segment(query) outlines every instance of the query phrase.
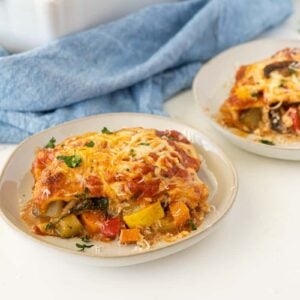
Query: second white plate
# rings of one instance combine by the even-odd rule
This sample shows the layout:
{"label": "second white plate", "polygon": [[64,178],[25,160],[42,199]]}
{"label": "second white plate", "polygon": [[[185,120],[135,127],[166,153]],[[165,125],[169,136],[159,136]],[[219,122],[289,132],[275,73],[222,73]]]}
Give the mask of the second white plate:
{"label": "second white plate", "polygon": [[260,60],[268,57],[280,50],[289,47],[300,47],[300,40],[279,39],[277,40],[266,39],[264,40],[259,40],[243,44],[229,49],[223,52],[205,64],[200,70],[196,76],[193,85],[194,96],[197,104],[200,108],[200,112],[208,121],[216,129],[229,140],[237,146],[247,151],[260,155],[275,158],[290,160],[300,160],[300,143],[287,144],[283,145],[266,145],[261,143],[255,142],[251,136],[247,137],[241,137],[232,133],[230,130],[223,127],[216,121],[215,117],[221,105],[228,96],[231,88],[234,82],[235,74],[238,68],[242,65],[253,63]]}

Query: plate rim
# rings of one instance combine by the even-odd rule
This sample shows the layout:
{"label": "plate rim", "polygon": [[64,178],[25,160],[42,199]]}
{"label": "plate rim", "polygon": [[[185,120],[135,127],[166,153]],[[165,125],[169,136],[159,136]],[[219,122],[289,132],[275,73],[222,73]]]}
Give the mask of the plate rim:
{"label": "plate rim", "polygon": [[[153,248],[148,250],[125,255],[119,255],[103,256],[97,254],[86,252],[81,252],[56,245],[44,240],[36,238],[33,236],[23,231],[7,218],[0,205],[0,216],[10,228],[16,232],[25,239],[29,241],[29,240],[48,249],[51,249],[65,255],[70,254],[77,257],[101,260],[123,260],[125,259],[144,256],[148,254],[161,252],[166,249],[170,249],[179,244],[185,241],[193,241],[192,245],[198,242],[196,238],[204,234],[203,239],[208,235],[210,231],[218,226],[230,212],[236,200],[239,187],[239,181],[236,169],[233,163],[218,144],[217,144],[209,137],[199,129],[176,119],[166,116],[148,114],[144,113],[126,112],[118,112],[116,113],[103,113],[76,119],[59,124],[41,131],[28,137],[18,144],[5,163],[0,174],[0,184],[3,182],[5,173],[11,161],[13,160],[16,153],[22,146],[30,141],[37,136],[40,136],[54,129],[58,129],[71,124],[91,119],[95,119],[103,116],[108,117],[112,117],[120,115],[127,116],[143,116],[161,120],[165,120],[169,122],[190,128],[199,133],[211,144],[215,147],[221,156],[230,169],[230,173],[232,174],[233,184],[230,195],[230,204],[224,213],[212,224],[199,233],[185,239],[181,239],[176,242],[171,242],[162,247],[157,249]],[[181,249],[172,253],[175,253],[185,249],[185,246]]]}
{"label": "plate rim", "polygon": [[[197,107],[200,108],[201,115],[205,117],[208,122],[217,130],[228,139],[227,135],[237,140],[266,149],[270,150],[270,146],[265,144],[256,142],[250,139],[246,139],[231,132],[230,129],[220,125],[212,116],[212,115],[206,112],[205,109],[200,103],[197,90],[198,90],[197,85],[200,80],[199,77],[203,67],[207,67],[216,59],[236,49],[246,47],[253,44],[276,42],[296,43],[300,45],[300,40],[293,38],[287,39],[289,38],[261,38],[236,45],[225,50],[219,53],[211,59],[206,62],[198,71],[195,76],[192,83],[193,100]],[[300,141],[299,144],[299,148],[293,147],[289,147],[279,144],[272,145],[271,147],[281,151],[290,152],[295,152],[300,151]],[[266,155],[260,154],[264,156]]]}

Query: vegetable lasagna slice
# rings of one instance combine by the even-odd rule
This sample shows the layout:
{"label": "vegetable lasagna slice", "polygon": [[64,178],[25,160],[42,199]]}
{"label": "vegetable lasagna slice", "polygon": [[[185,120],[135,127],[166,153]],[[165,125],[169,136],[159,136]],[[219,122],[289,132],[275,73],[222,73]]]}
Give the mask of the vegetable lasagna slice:
{"label": "vegetable lasagna slice", "polygon": [[220,123],[228,127],[235,128],[247,133],[253,133],[261,137],[268,136],[292,136],[296,138],[300,136],[300,55],[300,49],[291,48],[287,48],[278,52],[270,58],[249,65],[241,66],[237,72],[234,85],[231,90],[229,97],[224,103],[220,110]]}
{"label": "vegetable lasagna slice", "polygon": [[32,166],[32,172],[34,179],[33,196],[24,209],[22,214],[25,221],[37,234],[57,236],[62,238],[79,237],[86,237],[96,240],[107,241],[118,239],[122,244],[137,243],[143,243],[152,244],[161,240],[173,240],[197,228],[202,222],[205,216],[209,212],[208,195],[208,187],[197,177],[201,162],[195,147],[182,134],[174,130],[159,131],[154,129],[134,128],[127,128],[112,132],[105,127],[101,132],[87,133],[83,135],[70,137],[56,146],[54,137],[43,149],[37,150],[35,159]]}

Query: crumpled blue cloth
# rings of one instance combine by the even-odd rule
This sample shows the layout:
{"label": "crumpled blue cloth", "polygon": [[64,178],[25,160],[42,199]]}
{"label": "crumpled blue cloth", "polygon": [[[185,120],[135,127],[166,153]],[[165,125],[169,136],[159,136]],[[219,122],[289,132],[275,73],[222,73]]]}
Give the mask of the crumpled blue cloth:
{"label": "crumpled blue cloth", "polygon": [[132,111],[159,114],[163,113],[163,101],[183,89],[190,87],[193,79],[201,64],[226,48],[253,38],[268,29],[282,22],[292,11],[292,0],[192,0],[152,6],[121,19],[95,28],[59,39],[44,47],[34,49],[20,54],[10,55],[1,49],[0,68],[0,143],[15,143],[34,133],[62,122],[76,118],[106,112]]}

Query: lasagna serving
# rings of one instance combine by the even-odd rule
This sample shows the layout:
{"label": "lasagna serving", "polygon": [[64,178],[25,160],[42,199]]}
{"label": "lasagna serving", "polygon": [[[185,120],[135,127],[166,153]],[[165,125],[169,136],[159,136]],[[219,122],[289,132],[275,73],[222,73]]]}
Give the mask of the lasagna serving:
{"label": "lasagna serving", "polygon": [[127,128],[112,132],[103,127],[102,132],[94,132],[70,137],[56,145],[53,137],[44,148],[37,150],[32,166],[32,173],[35,181],[32,198],[26,205],[22,213],[23,219],[37,234],[55,236],[63,238],[78,237],[104,241],[118,240],[122,244],[137,243],[150,245],[160,240],[172,241],[187,234],[199,226],[209,211],[208,196],[208,188],[200,179],[197,173],[202,163],[195,148],[181,133],[173,130],[159,131],[154,129],[134,128]]}
{"label": "lasagna serving", "polygon": [[252,133],[260,137],[268,137],[274,140],[277,138],[292,138],[296,139],[300,137],[300,49],[291,48],[287,48],[278,52],[270,58],[249,65],[241,66],[237,72],[234,85],[231,90],[229,97],[221,107],[220,111],[219,122],[228,127],[237,129],[245,133]]}

